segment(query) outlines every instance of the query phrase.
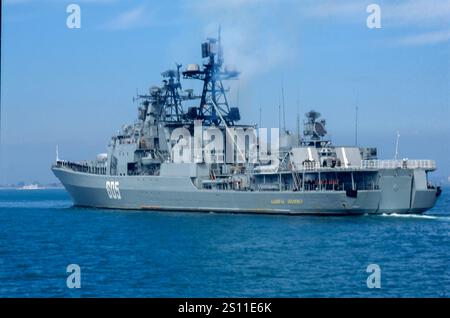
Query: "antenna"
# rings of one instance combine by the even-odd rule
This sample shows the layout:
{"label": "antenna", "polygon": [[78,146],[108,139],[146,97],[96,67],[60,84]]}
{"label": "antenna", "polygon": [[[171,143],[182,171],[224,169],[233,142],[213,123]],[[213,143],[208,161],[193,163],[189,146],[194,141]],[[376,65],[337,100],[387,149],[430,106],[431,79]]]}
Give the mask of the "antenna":
{"label": "antenna", "polygon": [[236,98],[236,107],[239,107],[240,91],[240,82],[238,81],[237,93]]}
{"label": "antenna", "polygon": [[281,106],[279,103],[278,112],[278,127],[281,128]]}
{"label": "antenna", "polygon": [[218,61],[219,65],[222,65],[223,61],[223,53],[221,45],[221,27],[219,23],[218,30],[218,53],[217,51],[218,57]]}
{"label": "antenna", "polygon": [[259,107],[259,128],[263,127],[262,126],[262,109],[260,105]]}
{"label": "antenna", "polygon": [[300,145],[301,136],[300,135],[300,121],[299,104],[299,99],[297,96],[297,106],[296,123],[297,135],[298,145]]}
{"label": "antenna", "polygon": [[282,79],[282,85],[281,89],[282,99],[283,115],[283,131],[286,132],[286,127],[285,112],[285,108],[284,91],[284,84]]}
{"label": "antenna", "polygon": [[355,145],[358,146],[358,107],[356,104],[355,111]]}
{"label": "antenna", "polygon": [[394,158],[396,162],[398,155],[399,141],[400,135],[398,130],[397,133],[396,143],[395,152],[395,158]]}
{"label": "antenna", "polygon": [[180,86],[180,90],[181,88],[180,77],[180,69],[182,66],[183,65],[176,62],[175,63],[177,70],[176,79],[177,77],[177,84],[179,84]]}
{"label": "antenna", "polygon": [[60,161],[59,156],[59,152],[58,145],[56,145],[56,162]]}
{"label": "antenna", "polygon": [[138,88],[136,88],[136,96],[133,96],[132,101],[133,99],[133,103],[135,103],[138,99],[139,93],[138,92]]}

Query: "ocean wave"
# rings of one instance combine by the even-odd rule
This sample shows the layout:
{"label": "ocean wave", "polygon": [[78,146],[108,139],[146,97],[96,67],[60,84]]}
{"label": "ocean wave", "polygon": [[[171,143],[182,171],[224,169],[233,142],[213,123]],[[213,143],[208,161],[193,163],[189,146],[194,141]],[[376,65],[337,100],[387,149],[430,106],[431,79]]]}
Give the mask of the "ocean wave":
{"label": "ocean wave", "polygon": [[402,214],[394,213],[390,214],[384,213],[380,216],[389,217],[409,218],[421,219],[440,220],[446,221],[450,221],[450,216],[434,215],[414,214]]}
{"label": "ocean wave", "polygon": [[72,204],[71,202],[66,200],[45,200],[43,201],[0,201],[0,208],[32,208],[36,209],[49,208],[67,208],[73,205]]}

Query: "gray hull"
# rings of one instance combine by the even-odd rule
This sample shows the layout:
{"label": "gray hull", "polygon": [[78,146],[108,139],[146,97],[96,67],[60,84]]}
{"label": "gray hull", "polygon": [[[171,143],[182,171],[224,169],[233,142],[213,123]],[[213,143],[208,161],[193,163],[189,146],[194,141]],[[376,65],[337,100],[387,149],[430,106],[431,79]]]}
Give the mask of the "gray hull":
{"label": "gray hull", "polygon": [[[284,214],[350,215],[355,214],[375,213],[379,207],[381,191],[359,191],[356,198],[348,197],[345,191],[313,191],[305,192],[283,191],[266,191],[262,192],[252,191],[228,191],[200,190],[196,188],[188,177],[129,176],[105,176],[76,172],[59,168],[52,168],[54,173],[64,186],[73,199],[75,205],[103,208],[170,211],[221,212],[241,213]],[[107,181],[118,182],[120,190],[120,198],[111,198],[105,186]]]}
{"label": "gray hull", "polygon": [[[148,176],[117,176],[99,175],[74,171],[69,169],[53,167],[52,170],[71,196],[75,205],[102,208],[169,211],[222,212],[243,213],[341,215],[383,213],[422,213],[434,206],[437,198],[436,189],[428,188],[424,185],[422,173],[418,171],[408,170],[379,170],[380,186],[379,190],[358,190],[356,197],[348,196],[345,191],[246,191],[200,190],[194,186],[190,177]],[[107,189],[107,183],[117,184],[118,195],[111,195]]]}

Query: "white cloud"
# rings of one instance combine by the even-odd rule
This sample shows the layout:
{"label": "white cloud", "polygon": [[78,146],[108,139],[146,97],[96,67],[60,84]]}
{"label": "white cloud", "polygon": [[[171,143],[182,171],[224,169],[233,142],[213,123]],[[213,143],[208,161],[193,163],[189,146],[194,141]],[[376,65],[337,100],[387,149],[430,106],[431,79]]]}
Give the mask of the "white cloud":
{"label": "white cloud", "polygon": [[[83,3],[102,4],[107,4],[117,2],[121,0],[73,0],[72,4],[73,3]],[[27,3],[36,2],[37,1],[29,0],[3,0],[4,5],[10,5],[23,4]],[[41,0],[41,2],[54,3],[59,3],[62,1],[60,0]],[[71,3],[72,2],[67,1],[67,5]]]}
{"label": "white cloud", "polygon": [[343,0],[339,1],[327,0],[316,0],[314,1],[303,1],[298,3],[298,12],[306,16],[321,18],[325,18],[334,17],[339,18],[343,21],[348,21],[353,22],[357,18],[368,15],[366,11],[367,6],[372,3],[376,3],[380,6],[383,25],[424,27],[433,26],[444,23],[448,25],[450,16],[450,0],[404,0],[400,1],[384,0],[369,0],[365,1],[355,0]]}
{"label": "white cloud", "polygon": [[284,4],[271,0],[231,0],[225,1],[211,0],[206,2],[190,2],[184,7],[188,14],[205,23],[204,38],[216,36],[219,24],[222,26],[222,41],[224,52],[225,64],[235,65],[241,73],[240,79],[241,83],[263,74],[267,74],[295,57],[298,50],[296,38],[297,30],[288,31],[282,21],[278,23],[274,11]]}
{"label": "white cloud", "polygon": [[443,43],[449,41],[450,41],[450,30],[445,30],[443,31],[436,31],[417,34],[405,37],[399,40],[399,43],[403,45],[417,45],[434,44]]}
{"label": "white cloud", "polygon": [[319,0],[314,1],[308,1],[300,3],[298,7],[301,14],[311,17],[321,18],[338,17],[345,19],[352,18],[356,16],[361,16],[362,14],[366,14],[366,6],[368,5],[363,2],[359,1],[341,1]]}
{"label": "white cloud", "polygon": [[26,3],[30,2],[30,0],[3,0],[3,4],[6,5],[12,5]]}
{"label": "white cloud", "polygon": [[120,14],[104,24],[102,27],[105,29],[116,30],[130,29],[133,28],[146,26],[150,24],[151,20],[151,15],[148,11],[144,5],[131,9]]}
{"label": "white cloud", "polygon": [[275,68],[286,62],[294,57],[295,49],[290,48],[287,42],[290,39],[285,37],[281,39],[269,33],[258,34],[258,27],[237,25],[232,27],[226,27],[222,33],[223,44],[226,64],[236,65],[242,73],[241,80],[245,81],[255,76],[263,74],[271,71]]}
{"label": "white cloud", "polygon": [[387,22],[385,25],[390,28],[407,29],[410,34],[396,39],[396,43],[402,45],[430,45],[448,42],[450,39],[450,0],[420,0],[412,1],[408,0],[400,3],[388,3],[382,6],[382,19]]}
{"label": "white cloud", "polygon": [[299,4],[299,11],[303,16],[322,19],[333,17],[344,23],[356,23],[365,24],[367,15],[366,8],[368,4],[373,3],[379,4],[381,11],[381,18],[383,29],[387,30],[406,31],[410,33],[407,37],[397,38],[393,41],[402,45],[426,45],[446,42],[449,41],[450,17],[450,0],[405,0],[401,1],[381,0],[365,1],[347,0],[343,1],[321,0],[303,2]]}
{"label": "white cloud", "polygon": [[[450,14],[450,0],[404,0],[400,1],[384,0],[304,0],[300,1],[292,0],[277,1],[269,0],[210,0],[206,1],[193,1],[183,4],[187,15],[206,25],[204,32],[205,37],[216,35],[218,25],[222,23],[222,38],[224,46],[225,63],[235,64],[241,72],[241,80],[245,81],[256,76],[267,74],[280,67],[301,57],[300,35],[308,30],[299,28],[300,22],[310,19],[325,20],[329,19],[331,24],[359,24],[365,28],[368,14],[366,9],[369,4],[376,3],[380,5],[383,30],[390,30],[384,33],[387,38],[392,34],[392,39],[386,39],[404,45],[428,45],[448,41],[448,26]],[[398,36],[399,33],[404,35],[410,33],[407,37]]]}
{"label": "white cloud", "polygon": [[398,3],[386,3],[381,5],[382,14],[384,18],[394,25],[402,26],[425,27],[433,26],[443,24],[449,25],[450,17],[450,0],[409,0]]}
{"label": "white cloud", "polygon": [[[384,0],[304,0],[300,1],[292,0],[277,1],[269,0],[209,0],[207,1],[192,1],[185,4],[186,11],[200,21],[204,20],[208,25],[205,29],[205,37],[214,35],[220,22],[223,26],[223,38],[226,63],[237,64],[242,71],[242,79],[269,72],[278,67],[290,59],[300,55],[300,47],[299,43],[300,32],[296,29],[298,25],[295,18],[300,19],[331,19],[329,23],[336,23],[359,24],[365,28],[368,14],[366,10],[369,4],[376,3],[380,5],[383,30],[395,30],[395,34],[409,32],[410,36],[403,38],[396,36],[394,41],[402,44],[426,45],[448,41],[448,26],[450,14],[450,0],[404,0],[400,1]],[[287,11],[293,14],[276,23],[277,12],[283,14]],[[211,23],[211,18],[218,22]],[[285,26],[290,23],[290,29]]]}
{"label": "white cloud", "polygon": [[246,8],[263,5],[274,2],[274,0],[213,0],[203,1],[193,0],[195,1],[190,1],[186,3],[186,7],[199,11],[215,11],[217,12],[227,10],[232,10]]}

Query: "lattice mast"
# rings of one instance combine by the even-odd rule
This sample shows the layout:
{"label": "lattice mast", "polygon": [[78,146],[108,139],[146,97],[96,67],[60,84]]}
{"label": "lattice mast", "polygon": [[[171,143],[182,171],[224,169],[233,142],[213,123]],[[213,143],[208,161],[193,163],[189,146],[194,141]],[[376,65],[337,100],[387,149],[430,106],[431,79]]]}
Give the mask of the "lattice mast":
{"label": "lattice mast", "polygon": [[217,38],[208,38],[206,42],[202,43],[202,57],[204,61],[202,70],[197,64],[189,64],[187,69],[182,74],[185,79],[197,79],[203,81],[203,88],[199,108],[189,110],[190,118],[201,119],[207,124],[221,125],[222,118],[227,126],[234,125],[236,121],[240,120],[240,116],[238,107],[229,107],[225,89],[222,80],[238,79],[239,72],[228,67],[223,67],[223,52],[221,42],[220,27]]}

